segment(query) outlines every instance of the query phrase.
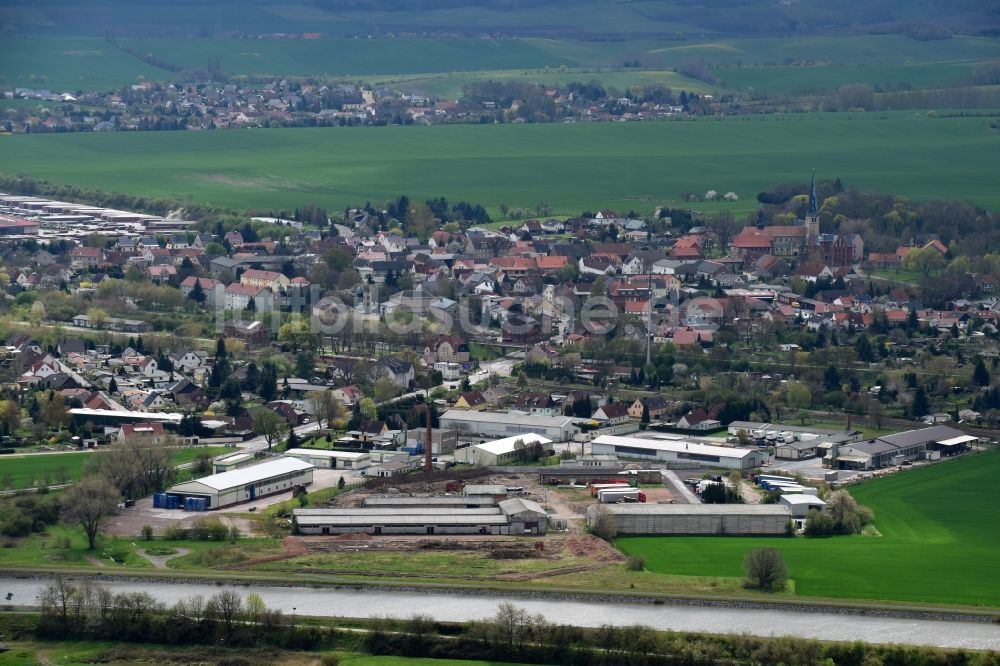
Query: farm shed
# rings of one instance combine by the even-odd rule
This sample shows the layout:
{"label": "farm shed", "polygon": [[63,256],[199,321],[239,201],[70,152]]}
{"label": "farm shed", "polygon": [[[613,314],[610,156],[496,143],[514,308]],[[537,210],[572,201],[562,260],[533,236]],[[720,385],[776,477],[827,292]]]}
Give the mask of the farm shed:
{"label": "farm shed", "polygon": [[548,438],[552,441],[570,441],[581,429],[574,424],[575,418],[560,416],[548,416],[517,413],[461,410],[452,409],[444,413],[440,418],[440,428],[457,430],[459,438],[464,440],[494,437],[506,438],[517,435],[535,434]]}
{"label": "farm shed", "polygon": [[638,504],[591,505],[587,511],[588,525],[593,526],[596,520],[603,514],[614,522],[615,531],[620,535],[638,534],[649,535],[779,535],[785,533],[792,514],[789,508],[783,505],[705,504]]}
{"label": "farm shed", "polygon": [[520,499],[502,501],[497,507],[458,508],[429,505],[403,508],[393,507],[369,507],[345,509],[297,509],[292,512],[296,531],[301,534],[330,534],[363,533],[375,535],[405,535],[466,534],[496,535],[545,534],[548,524],[548,516],[538,503]]}
{"label": "farm shed", "polygon": [[316,468],[333,469],[361,469],[370,466],[370,458],[367,453],[359,452],[295,448],[286,451],[285,455],[313,464]]}
{"label": "farm shed", "polygon": [[816,457],[818,444],[822,440],[816,439],[805,441],[797,441],[779,444],[775,448],[775,454],[777,458],[791,460],[801,460]]}
{"label": "farm shed", "polygon": [[215,474],[219,474],[247,466],[253,464],[255,457],[253,453],[245,452],[239,452],[221,456],[216,458],[213,463]]}
{"label": "farm shed", "polygon": [[763,459],[761,454],[755,450],[708,445],[688,441],[671,439],[652,439],[603,435],[592,441],[592,454],[613,454],[621,458],[630,458],[651,459],[669,462],[693,463],[706,467],[744,470],[759,467]]}
{"label": "farm shed", "polygon": [[207,499],[206,509],[215,509],[281,492],[290,491],[299,486],[306,486],[312,483],[314,466],[300,460],[282,457],[259,464],[200,478],[173,486],[165,494],[168,498],[175,497],[180,506],[184,506],[184,501],[188,498]]}
{"label": "farm shed", "polygon": [[524,433],[526,434],[508,437],[459,449],[454,452],[455,461],[481,466],[509,465],[517,462],[519,454],[518,442],[522,442],[525,447],[530,447],[536,444],[547,445],[553,441],[549,438],[533,433]]}
{"label": "farm shed", "polygon": [[807,517],[809,510],[813,509],[824,510],[826,506],[825,502],[817,497],[812,495],[802,494],[782,494],[779,499],[780,504],[788,507],[791,512],[792,517],[801,519]]}

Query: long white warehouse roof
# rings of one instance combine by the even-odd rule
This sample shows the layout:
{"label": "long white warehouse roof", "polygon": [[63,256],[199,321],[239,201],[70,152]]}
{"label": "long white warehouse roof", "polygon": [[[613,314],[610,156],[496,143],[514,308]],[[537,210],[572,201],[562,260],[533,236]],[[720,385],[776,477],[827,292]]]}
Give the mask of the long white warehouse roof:
{"label": "long white warehouse roof", "polygon": [[74,408],[70,410],[71,415],[98,417],[106,417],[154,421],[174,421],[178,422],[183,418],[183,414],[179,413],[155,412],[148,413],[144,412],[124,410],[113,410],[82,408]]}
{"label": "long white warehouse roof", "polygon": [[677,440],[651,439],[605,435],[601,435],[593,440],[591,444],[601,444],[613,446],[623,446],[660,451],[674,452],[678,453],[683,452],[714,456],[722,458],[737,458],[741,459],[754,452],[750,449],[724,447]]}
{"label": "long white warehouse roof", "polygon": [[440,420],[446,420],[471,422],[502,423],[544,427],[564,427],[578,419],[572,417],[560,416],[550,416],[523,414],[514,414],[503,412],[460,410],[451,409],[441,415]]}
{"label": "long white warehouse roof", "polygon": [[369,453],[333,450],[302,448],[293,448],[285,451],[285,456],[310,456],[319,458],[324,457],[351,460],[356,460],[369,457]]}
{"label": "long white warehouse roof", "polygon": [[537,443],[544,444],[552,443],[552,440],[535,433],[526,433],[475,445],[475,447],[494,455],[503,455],[516,451],[515,442],[522,441],[527,447]]}
{"label": "long white warehouse roof", "polygon": [[204,477],[174,486],[173,488],[177,489],[190,484],[199,484],[220,491],[253,483],[284,474],[306,471],[315,467],[311,464],[294,458],[283,457],[259,464]]}

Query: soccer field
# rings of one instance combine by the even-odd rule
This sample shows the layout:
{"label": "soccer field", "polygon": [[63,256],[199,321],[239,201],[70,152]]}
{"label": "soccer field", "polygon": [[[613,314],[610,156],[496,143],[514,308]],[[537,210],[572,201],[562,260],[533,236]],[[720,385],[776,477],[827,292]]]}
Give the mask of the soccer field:
{"label": "soccer field", "polygon": [[688,537],[630,537],[617,540],[620,548],[629,555],[643,555],[650,571],[677,575],[742,577],[743,554],[755,547],[775,547],[783,553],[798,595],[872,600],[989,606],[1000,607],[1000,573],[995,566],[1000,547],[1000,487],[994,482],[1000,471],[1000,452],[977,454],[868,482],[850,490],[859,502],[873,509],[880,537],[782,538]]}
{"label": "soccer field", "polygon": [[841,178],[847,186],[926,199],[964,199],[994,210],[1000,202],[993,157],[1000,149],[1000,132],[990,127],[990,118],[939,118],[913,113],[848,113],[708,119],[677,122],[405,127],[378,127],[0,136],[0,171],[109,191],[222,205],[238,208],[288,209],[314,204],[335,210],[406,194],[414,198],[444,197],[481,203],[496,212],[502,202],[512,207],[532,207],[546,201],[555,213],[574,214],[599,208],[651,212],[657,205],[682,202],[685,193],[736,192],[741,199],[730,207],[736,214],[755,210],[757,192],[783,181],[805,182],[814,167],[821,179]]}

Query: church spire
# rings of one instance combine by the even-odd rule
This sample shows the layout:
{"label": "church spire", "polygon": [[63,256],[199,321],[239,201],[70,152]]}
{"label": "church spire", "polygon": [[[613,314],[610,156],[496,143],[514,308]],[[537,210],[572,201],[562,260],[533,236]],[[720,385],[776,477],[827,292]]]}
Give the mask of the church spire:
{"label": "church spire", "polygon": [[813,169],[812,176],[811,185],[808,202],[807,213],[806,212],[807,217],[818,217],[818,200],[816,190],[815,169]]}

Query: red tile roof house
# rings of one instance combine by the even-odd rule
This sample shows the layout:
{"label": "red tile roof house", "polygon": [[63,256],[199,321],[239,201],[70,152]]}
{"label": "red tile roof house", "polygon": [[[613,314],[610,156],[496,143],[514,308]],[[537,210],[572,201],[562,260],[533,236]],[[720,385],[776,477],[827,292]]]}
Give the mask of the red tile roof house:
{"label": "red tile roof house", "polygon": [[603,406],[597,409],[592,416],[592,419],[603,422],[606,425],[615,425],[627,422],[630,420],[628,409],[629,405],[622,403],[611,403]]}

